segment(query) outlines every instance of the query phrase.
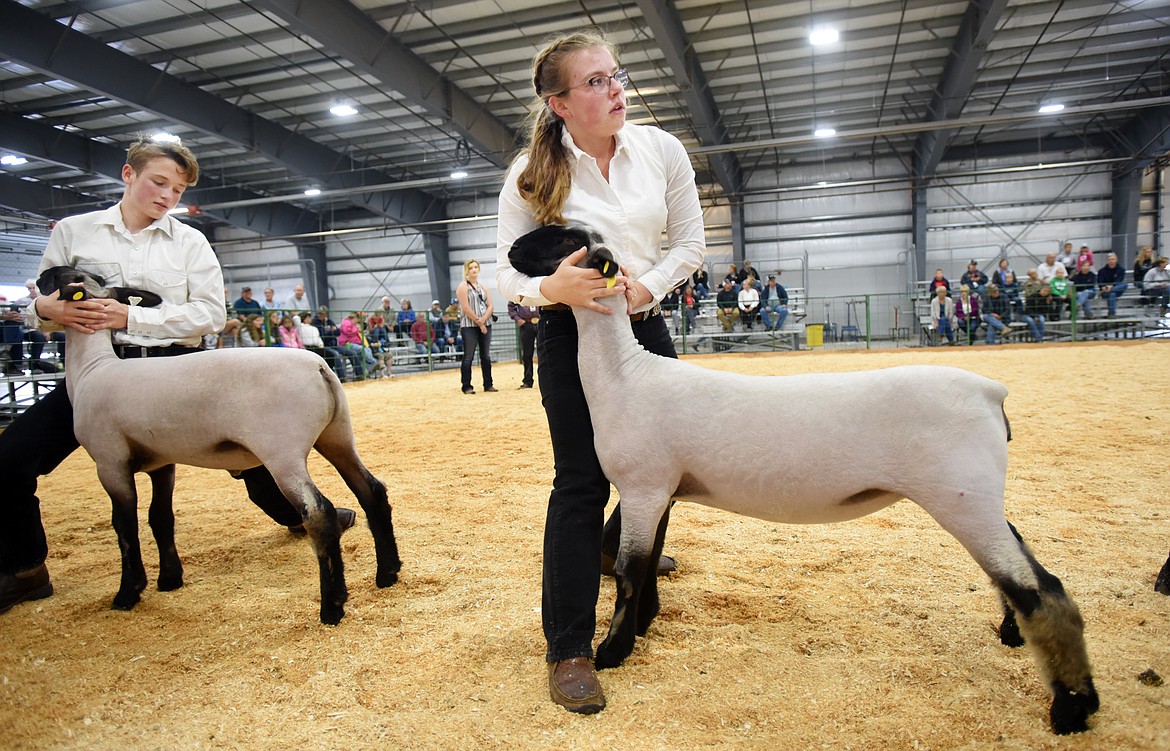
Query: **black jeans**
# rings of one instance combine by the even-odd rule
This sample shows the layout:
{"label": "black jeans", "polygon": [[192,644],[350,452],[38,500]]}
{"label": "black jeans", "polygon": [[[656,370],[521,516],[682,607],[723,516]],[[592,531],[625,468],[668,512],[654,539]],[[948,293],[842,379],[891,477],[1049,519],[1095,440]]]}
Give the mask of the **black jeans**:
{"label": "black jeans", "polygon": [[478,326],[461,327],[461,333],[464,349],[461,367],[462,385],[463,391],[472,388],[471,382],[472,364],[477,347],[480,352],[480,360],[483,379],[483,389],[493,387],[491,368],[490,349],[492,326],[486,326],[486,332],[481,331]]}
{"label": "black jeans", "polygon": [[[538,376],[552,441],[555,475],[549,500],[544,537],[542,583],[542,624],[548,647],[546,658],[549,662],[593,655],[592,642],[595,630],[595,612],[600,587],[600,556],[604,537],[617,539],[618,522],[603,526],[604,511],[611,489],[597,459],[588,407],[580,381],[577,359],[578,345],[576,321],[571,311],[545,311],[541,313],[537,343],[539,357]],[[635,335],[644,348],[661,356],[676,357],[668,328],[660,315],[632,324]],[[611,521],[619,516],[616,508]]]}
{"label": "black jeans", "polygon": [[[73,431],[73,409],[63,380],[56,388],[22,413],[0,435],[0,474],[7,486],[0,497],[0,571],[10,573],[36,567],[47,558],[47,543],[36,493],[39,476],[49,474],[80,446]],[[252,501],[281,525],[292,526],[303,522],[298,511],[285,499],[267,469],[260,466],[241,473]]]}
{"label": "black jeans", "polygon": [[519,325],[518,332],[521,348],[521,358],[523,366],[523,385],[532,386],[534,382],[533,369],[533,359],[537,334],[537,326],[527,321]]}

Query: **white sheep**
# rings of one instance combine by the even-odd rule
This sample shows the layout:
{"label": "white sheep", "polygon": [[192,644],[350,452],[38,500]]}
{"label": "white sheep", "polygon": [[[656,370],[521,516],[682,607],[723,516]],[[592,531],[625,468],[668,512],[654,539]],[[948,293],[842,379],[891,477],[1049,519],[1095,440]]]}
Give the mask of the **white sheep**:
{"label": "white sheep", "polygon": [[[638,345],[625,312],[625,296],[617,295],[598,300],[614,312],[609,315],[574,306],[579,335],[579,372],[589,407],[600,466],[619,492],[622,526],[617,565],[617,599],[609,633],[596,652],[598,669],[619,666],[633,650],[636,635],[644,636],[659,608],[656,571],[672,499],[692,501],[762,519],[787,523],[824,523],[850,520],[878,511],[905,497],[917,503],[966,548],[999,589],[1005,612],[1000,641],[1013,646],[1029,641],[1053,696],[1049,717],[1055,733],[1082,732],[1099,705],[1084,642],[1082,615],[1057,578],[1039,565],[1004,515],[1004,494],[1010,432],[1003,406],[1007,393],[1003,385],[959,369],[921,366],[855,373],[762,377],[719,372],[651,354]],[[792,439],[776,444],[767,461],[747,468],[685,432],[660,431],[657,427],[671,422],[681,404],[697,414],[734,414],[746,405],[782,426]],[[593,230],[551,226],[538,229],[515,241],[508,258],[516,270],[534,277],[551,274],[565,257],[582,246],[591,248],[584,263],[611,277],[618,271],[612,254]]]}
{"label": "white sheep", "polygon": [[[133,609],[147,583],[139,545],[135,472],[149,474],[154,492],[148,518],[160,551],[159,590],[171,590],[182,586],[182,568],[174,543],[174,519],[171,507],[176,463],[238,472],[264,464],[285,496],[300,513],[319,562],[321,591],[320,621],[335,625],[342,619],[347,595],[335,509],[312,482],[305,459],[313,447],[336,468],[362,506],[375,542],[377,587],[388,587],[396,581],[400,565],[385,486],[365,468],[357,453],[346,398],[338,380],[320,357],[304,350],[275,348],[213,350],[179,357],[119,360],[113,350],[109,331],[87,334],[71,329],[67,333],[66,386],[74,409],[74,434],[96,463],[100,482],[113,501],[113,523],[122,553],[122,578],[112,608]],[[92,297],[114,297],[126,303],[158,304],[157,294],[122,288],[106,290],[101,279],[64,266],[44,271],[37,283],[44,295],[79,282]]]}

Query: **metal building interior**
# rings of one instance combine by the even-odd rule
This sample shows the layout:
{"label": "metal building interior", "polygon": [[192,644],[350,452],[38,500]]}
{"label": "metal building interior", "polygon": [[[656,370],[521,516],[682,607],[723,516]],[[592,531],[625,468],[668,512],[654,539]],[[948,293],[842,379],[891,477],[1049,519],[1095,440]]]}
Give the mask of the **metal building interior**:
{"label": "metal building interior", "polygon": [[[0,0],[0,254],[37,259],[51,219],[108,205],[120,196],[124,149],[136,133],[170,132],[199,154],[204,177],[186,196],[190,218],[237,269],[258,268],[266,256],[312,261],[316,296],[359,306],[385,293],[446,296],[467,252],[492,253],[494,201],[504,170],[523,140],[523,121],[532,102],[531,59],[549,35],[586,26],[600,26],[618,45],[631,78],[629,120],[658,126],[680,137],[693,157],[714,259],[788,258],[795,246],[846,249],[854,266],[878,236],[923,279],[933,244],[964,244],[934,239],[947,186],[1015,180],[1015,188],[966,193],[964,211],[1001,239],[975,243],[1006,248],[1044,218],[1089,225],[1077,231],[1130,257],[1137,245],[1161,245],[1164,161],[1170,146],[1170,3],[1163,0],[803,0],[799,2],[476,0]],[[996,227],[995,207],[1012,206],[1015,229]],[[1023,179],[1056,175],[1058,186],[1038,191]],[[1070,189],[1085,175],[1093,175],[1088,194]],[[354,246],[343,239],[363,233],[373,241]],[[1018,252],[1035,255],[1036,248],[1020,241]]]}

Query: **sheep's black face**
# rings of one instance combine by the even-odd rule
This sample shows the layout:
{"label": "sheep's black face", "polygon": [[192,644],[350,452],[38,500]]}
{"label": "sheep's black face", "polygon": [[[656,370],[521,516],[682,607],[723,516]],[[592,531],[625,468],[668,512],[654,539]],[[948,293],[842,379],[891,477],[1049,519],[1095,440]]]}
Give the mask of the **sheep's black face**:
{"label": "sheep's black face", "polygon": [[70,267],[61,266],[50,268],[44,271],[37,280],[37,287],[42,295],[50,295],[55,291],[60,291],[60,299],[76,301],[91,297],[116,299],[124,304],[151,307],[161,304],[162,300],[160,296],[152,292],[122,287],[106,288],[104,279]]}
{"label": "sheep's black face", "polygon": [[509,252],[509,261],[515,269],[531,277],[546,276],[553,274],[564,259],[582,247],[589,248],[583,266],[595,268],[605,277],[613,278],[618,272],[618,266],[611,251],[605,246],[603,237],[591,228],[579,226],[546,225],[526,234],[516,240]]}

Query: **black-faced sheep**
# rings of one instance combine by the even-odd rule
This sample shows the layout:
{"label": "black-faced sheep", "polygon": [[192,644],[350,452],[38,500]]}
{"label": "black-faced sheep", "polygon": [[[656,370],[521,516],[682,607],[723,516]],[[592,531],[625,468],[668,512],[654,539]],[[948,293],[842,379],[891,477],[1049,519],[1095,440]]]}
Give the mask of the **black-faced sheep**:
{"label": "black-faced sheep", "polygon": [[[160,552],[159,590],[171,590],[182,586],[182,566],[175,547],[172,502],[175,463],[237,471],[265,465],[285,496],[299,511],[319,562],[321,594],[320,621],[335,625],[342,619],[347,595],[335,509],[312,482],[305,461],[314,448],[336,468],[363,508],[376,546],[376,586],[387,587],[396,582],[400,564],[385,486],[366,469],[357,454],[346,398],[338,380],[320,357],[304,350],[273,348],[215,350],[179,357],[119,360],[112,348],[110,331],[87,334],[71,329],[67,333],[66,385],[74,410],[74,434],[96,463],[99,480],[113,502],[113,522],[122,554],[122,578],[112,607],[128,611],[138,602],[147,582],[139,544],[135,472],[149,474],[154,492],[148,518]],[[122,288],[106,290],[103,280],[65,266],[44,271],[37,283],[44,295],[78,282],[94,297],[114,297],[127,304],[159,302],[152,293]]]}
{"label": "black-faced sheep", "polygon": [[[598,299],[612,314],[573,307],[579,331],[579,372],[590,411],[599,463],[620,494],[622,525],[617,567],[617,599],[609,633],[597,651],[597,668],[619,666],[633,649],[636,635],[644,636],[659,607],[656,567],[672,499],[688,500],[771,521],[790,523],[823,523],[856,519],[906,498],[916,502],[963,545],[999,589],[1005,612],[1000,639],[1006,644],[1030,643],[1053,696],[1049,717],[1055,733],[1081,732],[1099,704],[1085,647],[1082,616],[1060,582],[1037,562],[1003,514],[1009,429],[1003,407],[1007,389],[993,381],[955,368],[905,367],[870,372],[774,377],[757,377],[714,371],[650,354],[638,345],[626,315],[624,295]],[[796,437],[748,472],[688,433],[675,434],[652,429],[672,421],[680,404],[699,414],[731,414],[746,403],[766,413]],[[533,277],[550,275],[573,250],[590,247],[584,264],[612,277],[619,267],[600,236],[587,229],[550,226],[535,230],[515,241],[508,258],[516,269]],[[632,413],[646,430],[629,425]],[[963,451],[953,450],[961,435]]]}

